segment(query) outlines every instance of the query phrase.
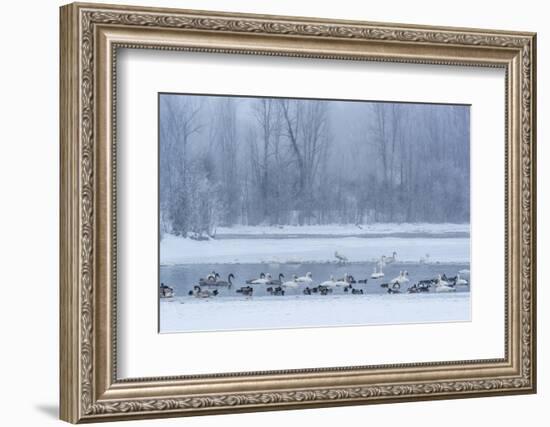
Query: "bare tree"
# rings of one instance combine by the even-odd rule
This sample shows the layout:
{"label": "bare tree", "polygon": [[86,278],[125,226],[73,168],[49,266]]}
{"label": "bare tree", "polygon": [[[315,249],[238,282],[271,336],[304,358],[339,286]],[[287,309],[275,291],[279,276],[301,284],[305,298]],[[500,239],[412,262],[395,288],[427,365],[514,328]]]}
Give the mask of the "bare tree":
{"label": "bare tree", "polygon": [[469,128],[469,108],[465,106],[354,102],[313,100],[164,95],[160,99],[160,204],[161,232],[214,236],[217,225],[262,224],[360,224],[366,222],[463,222],[469,220],[470,207]]}

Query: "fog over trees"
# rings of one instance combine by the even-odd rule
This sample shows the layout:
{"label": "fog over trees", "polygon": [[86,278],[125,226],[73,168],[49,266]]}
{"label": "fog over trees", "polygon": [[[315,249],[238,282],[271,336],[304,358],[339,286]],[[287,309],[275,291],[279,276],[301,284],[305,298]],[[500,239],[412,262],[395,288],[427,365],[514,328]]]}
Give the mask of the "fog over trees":
{"label": "fog over trees", "polygon": [[160,99],[160,199],[161,231],[181,235],[214,235],[217,226],[254,225],[291,225],[362,224],[374,222],[470,222],[470,119],[468,106],[264,98],[227,97],[161,94]]}

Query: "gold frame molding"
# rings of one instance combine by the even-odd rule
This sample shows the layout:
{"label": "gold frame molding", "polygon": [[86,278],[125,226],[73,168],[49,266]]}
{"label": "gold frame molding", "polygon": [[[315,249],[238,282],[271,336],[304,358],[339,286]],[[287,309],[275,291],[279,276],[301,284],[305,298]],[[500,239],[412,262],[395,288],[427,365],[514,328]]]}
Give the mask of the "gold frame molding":
{"label": "gold frame molding", "polygon": [[[525,393],[536,392],[536,185],[535,104],[536,35],[532,33],[346,21],[77,3],[61,7],[60,120],[61,157],[60,250],[60,417],[72,423],[130,419],[287,409]],[[306,57],[363,61],[382,61],[505,68],[506,75],[506,140],[504,146],[506,154],[506,212],[505,355],[504,359],[375,366],[361,366],[162,378],[116,379],[116,60],[117,48],[158,49]]]}

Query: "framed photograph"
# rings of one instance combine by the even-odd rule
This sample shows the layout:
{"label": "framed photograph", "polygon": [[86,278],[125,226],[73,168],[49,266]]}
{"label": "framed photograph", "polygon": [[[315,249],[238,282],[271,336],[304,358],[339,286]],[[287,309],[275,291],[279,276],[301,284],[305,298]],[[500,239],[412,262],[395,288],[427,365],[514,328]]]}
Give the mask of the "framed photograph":
{"label": "framed photograph", "polygon": [[61,419],[74,423],[84,422],[527,393],[536,392],[536,307],[535,34],[528,33],[88,4],[73,4],[61,7],[61,347],[60,351]]}

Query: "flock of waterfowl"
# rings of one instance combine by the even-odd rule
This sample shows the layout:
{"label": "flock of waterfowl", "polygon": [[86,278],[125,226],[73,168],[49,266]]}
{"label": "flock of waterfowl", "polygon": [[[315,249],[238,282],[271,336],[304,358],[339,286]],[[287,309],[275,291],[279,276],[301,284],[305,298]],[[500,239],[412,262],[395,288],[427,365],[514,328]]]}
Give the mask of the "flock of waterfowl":
{"label": "flock of waterfowl", "polygon": [[[286,280],[284,274],[280,273],[276,279],[269,273],[260,273],[258,277],[246,280],[244,284],[235,288],[235,292],[247,296],[252,296],[258,287],[264,287],[267,294],[284,296],[287,290],[296,290],[306,295],[317,294],[326,295],[337,290],[356,295],[365,294],[365,290],[358,285],[367,283],[369,279],[377,281],[384,278],[383,267],[387,264],[394,262],[396,257],[396,252],[390,257],[383,257],[376,265],[370,277],[356,280],[353,275],[346,273],[343,277],[337,278],[333,276],[324,281],[315,281],[311,272],[307,272],[304,276],[293,275],[290,280]],[[437,292],[456,292],[458,288],[470,286],[464,275],[469,276],[469,270],[462,270],[452,277],[441,274],[434,278],[423,279],[410,285],[409,273],[403,269],[398,276],[386,282],[381,283],[380,287],[386,289],[388,294]],[[200,278],[188,295],[199,298],[206,298],[213,297],[219,294],[219,288],[233,289],[235,274],[229,274],[226,280],[222,279],[219,273],[213,271],[205,277]],[[176,295],[173,288],[161,282],[160,293],[160,298],[170,298]]]}

